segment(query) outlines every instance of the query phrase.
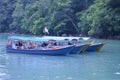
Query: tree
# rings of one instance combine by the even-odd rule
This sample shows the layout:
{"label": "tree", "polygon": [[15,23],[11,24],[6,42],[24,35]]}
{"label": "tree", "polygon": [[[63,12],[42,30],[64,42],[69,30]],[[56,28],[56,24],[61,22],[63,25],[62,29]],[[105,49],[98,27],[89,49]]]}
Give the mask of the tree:
{"label": "tree", "polygon": [[120,29],[120,25],[118,24],[120,21],[119,16],[118,18],[119,14],[117,13],[116,15],[116,12],[118,12],[119,8],[111,8],[111,5],[110,4],[112,0],[95,0],[95,3],[89,7],[90,8],[85,11],[81,12],[78,14],[80,22],[79,21],[78,25],[82,32],[83,29],[83,32],[87,32],[85,33],[93,36],[97,36],[96,35],[100,37],[104,37],[108,38],[110,36],[114,36],[119,34],[120,32],[118,32]]}
{"label": "tree", "polygon": [[[12,14],[13,10],[14,12],[14,6],[15,0],[0,0],[0,32],[5,32],[9,31],[9,24],[13,21]],[[8,3],[9,3],[9,4],[8,5]]]}

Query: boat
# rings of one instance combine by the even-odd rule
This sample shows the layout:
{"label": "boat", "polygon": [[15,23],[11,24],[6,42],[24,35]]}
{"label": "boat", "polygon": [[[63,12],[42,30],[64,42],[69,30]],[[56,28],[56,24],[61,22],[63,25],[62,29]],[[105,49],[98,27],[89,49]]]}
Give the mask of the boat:
{"label": "boat", "polygon": [[[23,49],[23,44],[24,46],[25,47],[25,44],[28,44],[24,42],[28,41],[37,42],[48,41],[38,37],[28,37],[16,36],[12,36],[8,38],[7,46],[6,47],[6,51],[9,53],[21,53],[36,54],[40,54],[55,55],[65,55],[70,53],[74,47],[74,45],[63,46],[59,46],[45,47],[36,48],[34,45],[34,47],[30,47],[24,48]],[[22,46],[20,45],[21,43],[22,45]]]}
{"label": "boat", "polygon": [[73,54],[79,54],[85,52],[83,51],[91,45],[89,44],[78,44],[80,45],[75,45],[73,49],[70,53]]}
{"label": "boat", "polygon": [[105,42],[100,42],[102,43],[95,43],[90,45],[85,51],[89,52],[92,51],[100,51],[103,46],[104,46]]}
{"label": "boat", "polygon": [[55,36],[44,36],[41,38],[46,39],[53,39],[59,41],[59,40],[63,40],[68,39],[66,40],[73,41],[71,40],[76,39],[80,41],[83,40],[81,41],[85,40],[89,40],[91,38],[89,37],[71,37],[73,36],[67,37]]}
{"label": "boat", "polygon": [[74,47],[75,46],[68,46],[70,47],[66,47],[55,49],[42,49],[44,50],[38,49],[18,49],[8,48],[7,46],[6,51],[9,53],[22,53],[35,54],[39,54],[52,55],[64,55],[69,54]]}

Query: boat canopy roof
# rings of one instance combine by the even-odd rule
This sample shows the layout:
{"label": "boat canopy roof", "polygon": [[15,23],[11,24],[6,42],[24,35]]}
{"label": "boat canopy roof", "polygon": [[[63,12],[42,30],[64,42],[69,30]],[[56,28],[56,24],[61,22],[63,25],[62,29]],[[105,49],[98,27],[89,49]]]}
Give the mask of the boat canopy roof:
{"label": "boat canopy roof", "polygon": [[14,40],[19,40],[28,41],[26,40],[35,41],[49,41],[40,37],[34,37],[36,36],[30,37],[26,36],[28,37],[24,36],[12,36],[8,38]]}
{"label": "boat canopy roof", "polygon": [[63,40],[70,40],[68,41],[76,40],[80,41],[81,40],[89,40],[91,38],[89,37],[64,37],[52,36],[43,36],[44,39],[50,39]]}
{"label": "boat canopy roof", "polygon": [[64,37],[50,36],[37,37],[35,36],[12,36],[8,38],[14,40],[19,40],[28,41],[26,40],[35,41],[80,41],[83,40],[81,41],[86,40],[91,39],[88,37]]}
{"label": "boat canopy roof", "polygon": [[42,37],[30,36],[12,36],[7,39],[17,40],[28,41],[28,40],[33,41],[39,41],[43,42],[46,41],[44,42],[50,41],[54,41],[52,42],[57,41],[55,42],[64,41],[64,42],[66,41],[62,38],[57,38],[53,37],[55,38],[47,37]]}

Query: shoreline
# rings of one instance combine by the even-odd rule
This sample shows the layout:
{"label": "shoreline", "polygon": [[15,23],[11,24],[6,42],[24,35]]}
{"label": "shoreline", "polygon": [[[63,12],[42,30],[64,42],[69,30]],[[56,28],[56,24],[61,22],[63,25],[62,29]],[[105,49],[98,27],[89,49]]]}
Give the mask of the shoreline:
{"label": "shoreline", "polygon": [[[96,36],[92,37],[94,36],[71,36],[74,37],[89,37],[99,39],[103,39],[116,40],[120,40],[120,36],[110,36],[107,38],[94,37]],[[29,35],[38,36],[42,36],[40,35],[36,35],[30,34],[26,34],[14,33],[0,33],[0,34],[4,34],[17,35]],[[46,36],[50,36],[52,35],[48,35]],[[46,35],[41,35],[44,36]],[[76,33],[76,35],[77,35],[77,34]],[[60,36],[59,35],[59,37],[60,37]],[[61,37],[62,37],[62,36],[61,35]]]}

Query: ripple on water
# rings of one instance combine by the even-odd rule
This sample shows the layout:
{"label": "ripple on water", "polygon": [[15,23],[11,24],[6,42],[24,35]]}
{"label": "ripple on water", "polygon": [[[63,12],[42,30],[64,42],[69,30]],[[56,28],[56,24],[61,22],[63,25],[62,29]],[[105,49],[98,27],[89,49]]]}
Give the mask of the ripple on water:
{"label": "ripple on water", "polygon": [[9,78],[9,76],[6,70],[0,70],[0,80],[5,80]]}
{"label": "ripple on water", "polygon": [[8,78],[6,73],[2,72],[0,72],[0,80],[4,80]]}
{"label": "ripple on water", "polygon": [[7,74],[5,73],[0,72],[0,76],[5,76]]}
{"label": "ripple on water", "polygon": [[72,80],[74,78],[71,77],[67,77],[68,80]]}
{"label": "ripple on water", "polygon": [[60,78],[60,76],[56,76],[55,78]]}
{"label": "ripple on water", "polygon": [[120,75],[120,72],[117,72],[114,74],[119,75]]}
{"label": "ripple on water", "polygon": [[5,68],[5,66],[4,65],[0,65],[0,68]]}

